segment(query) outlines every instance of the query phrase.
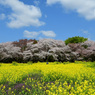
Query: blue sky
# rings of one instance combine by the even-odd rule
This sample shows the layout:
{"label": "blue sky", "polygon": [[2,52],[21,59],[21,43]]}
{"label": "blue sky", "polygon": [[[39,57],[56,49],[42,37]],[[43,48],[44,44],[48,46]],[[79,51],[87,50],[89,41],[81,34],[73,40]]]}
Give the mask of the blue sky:
{"label": "blue sky", "polygon": [[95,0],[78,0],[80,1],[74,0],[0,0],[0,43],[5,42],[13,41],[17,41],[20,39],[37,39],[37,40],[45,38],[50,38],[58,40],[63,40],[63,41],[70,37],[79,36],[87,38],[89,38],[89,40],[91,40],[95,41]]}

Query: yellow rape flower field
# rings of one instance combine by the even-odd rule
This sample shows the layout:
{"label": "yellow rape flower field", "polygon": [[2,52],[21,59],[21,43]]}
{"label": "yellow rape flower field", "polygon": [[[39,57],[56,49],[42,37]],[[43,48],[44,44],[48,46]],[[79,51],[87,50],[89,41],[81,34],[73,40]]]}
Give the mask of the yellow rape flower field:
{"label": "yellow rape flower field", "polygon": [[75,61],[74,63],[64,62],[63,63],[57,62],[47,62],[50,64],[46,64],[46,62],[42,62],[35,63],[29,62],[25,64],[26,63],[11,63],[7,64],[3,63],[0,63],[0,95],[95,95],[95,62],[87,62]]}

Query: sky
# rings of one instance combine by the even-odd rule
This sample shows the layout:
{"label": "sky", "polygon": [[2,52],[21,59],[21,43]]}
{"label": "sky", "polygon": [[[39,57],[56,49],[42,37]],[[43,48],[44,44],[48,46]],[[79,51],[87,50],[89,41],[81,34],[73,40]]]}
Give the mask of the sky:
{"label": "sky", "polygon": [[78,36],[87,38],[90,40],[91,40],[95,41],[95,0],[0,0],[0,43],[7,42],[15,41],[19,41],[21,39],[36,39],[38,40],[46,38],[50,38],[52,39],[65,41],[67,39],[71,37]]}

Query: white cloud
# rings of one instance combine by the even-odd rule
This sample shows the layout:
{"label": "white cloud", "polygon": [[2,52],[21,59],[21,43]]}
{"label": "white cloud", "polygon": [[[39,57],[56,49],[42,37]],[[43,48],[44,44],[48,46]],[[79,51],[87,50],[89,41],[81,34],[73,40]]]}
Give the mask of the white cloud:
{"label": "white cloud", "polygon": [[6,18],[5,14],[1,13],[3,14],[0,14],[0,20],[4,20]]}
{"label": "white cloud", "polygon": [[95,19],[95,0],[47,0],[47,4],[50,5],[57,3],[59,3],[64,7],[67,9],[76,11],[79,15],[85,17],[85,19],[90,20],[91,20]]}
{"label": "white cloud", "polygon": [[88,40],[91,40],[91,33],[90,33],[86,30],[82,30],[84,29],[80,30],[85,34],[86,37],[87,35]]}
{"label": "white cloud", "polygon": [[[24,33],[24,37],[31,38],[36,38],[41,34],[42,34],[47,37],[56,37],[56,34],[52,31],[38,31],[40,32],[32,31],[32,32],[25,30]],[[42,37],[39,37],[40,40]]]}
{"label": "white cloud", "polygon": [[45,15],[45,18],[47,18],[47,15]]}
{"label": "white cloud", "polygon": [[40,2],[36,0],[34,0],[34,3],[37,7],[40,3]]}
{"label": "white cloud", "polygon": [[84,30],[83,31],[84,34],[89,34],[88,31]]}
{"label": "white cloud", "polygon": [[51,37],[56,37],[56,34],[52,31],[41,31],[41,32],[44,36]]}
{"label": "white cloud", "polygon": [[39,8],[32,5],[27,5],[22,2],[18,0],[0,0],[0,4],[1,4],[5,6],[7,6],[12,9],[13,13],[12,12],[9,16],[8,14],[8,19],[11,21],[7,23],[9,27],[13,28],[17,28],[25,26],[39,26],[44,25],[44,22],[39,21],[39,19],[42,15],[40,9]]}
{"label": "white cloud", "polygon": [[39,40],[44,39],[43,37],[39,37]]}
{"label": "white cloud", "polygon": [[86,30],[82,30],[84,29],[80,30],[86,35],[90,35],[90,33]]}
{"label": "white cloud", "polygon": [[24,32],[24,37],[31,38],[36,38],[39,34],[39,32],[30,32],[26,30]]}

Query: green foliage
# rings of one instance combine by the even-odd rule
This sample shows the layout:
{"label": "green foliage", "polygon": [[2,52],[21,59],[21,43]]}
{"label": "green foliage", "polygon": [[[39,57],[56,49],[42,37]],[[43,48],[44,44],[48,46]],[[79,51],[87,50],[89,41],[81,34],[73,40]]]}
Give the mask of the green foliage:
{"label": "green foliage", "polygon": [[18,64],[15,60],[14,62],[13,60],[12,65],[17,66],[18,66]]}
{"label": "green foliage", "polygon": [[89,47],[87,45],[83,45],[81,46],[85,48],[85,49]]}
{"label": "green foliage", "polygon": [[62,64],[62,62],[55,61],[54,63],[57,64]]}
{"label": "green foliage", "polygon": [[88,38],[81,37],[77,36],[74,37],[70,38],[69,37],[66,41],[65,39],[65,43],[66,45],[70,43],[77,43],[84,42],[88,40]]}
{"label": "green foliage", "polygon": [[95,61],[93,62],[87,62],[86,65],[88,67],[95,68]]}
{"label": "green foliage", "polygon": [[70,62],[68,60],[67,62],[63,62],[63,64],[70,64]]}
{"label": "green foliage", "polygon": [[48,55],[50,56],[47,56],[47,61],[50,62],[54,62],[54,57],[52,55]]}
{"label": "green foliage", "polygon": [[28,75],[31,77],[38,80],[41,79],[41,78],[43,75],[42,71],[40,70],[33,69],[33,72],[30,74]]}
{"label": "green foliage", "polygon": [[34,62],[31,61],[27,62],[27,64],[32,65],[33,63]]}
{"label": "green foliage", "polygon": [[33,44],[37,44],[37,40],[34,40]]}
{"label": "green foliage", "polygon": [[58,64],[60,63],[56,61],[56,62],[53,63]]}

